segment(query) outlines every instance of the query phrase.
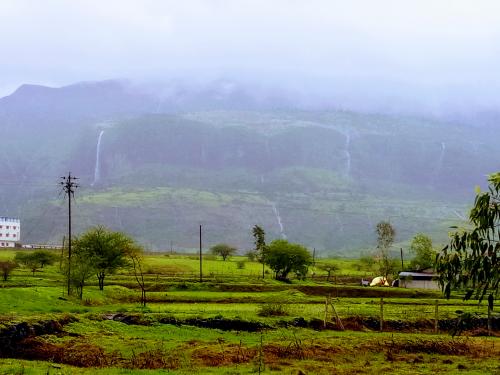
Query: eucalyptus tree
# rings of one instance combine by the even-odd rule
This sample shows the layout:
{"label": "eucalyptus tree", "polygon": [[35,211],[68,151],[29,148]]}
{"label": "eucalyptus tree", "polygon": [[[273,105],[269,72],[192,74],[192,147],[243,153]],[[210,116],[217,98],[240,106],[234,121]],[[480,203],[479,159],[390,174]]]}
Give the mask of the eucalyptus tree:
{"label": "eucalyptus tree", "polygon": [[447,298],[453,289],[466,289],[465,299],[476,298],[480,301],[487,295],[489,307],[493,309],[494,299],[498,295],[500,279],[500,172],[489,175],[489,185],[488,190],[483,192],[478,189],[473,207],[469,213],[470,229],[459,229],[451,235],[450,243],[445,247],[437,257],[437,270],[440,276],[440,283]]}

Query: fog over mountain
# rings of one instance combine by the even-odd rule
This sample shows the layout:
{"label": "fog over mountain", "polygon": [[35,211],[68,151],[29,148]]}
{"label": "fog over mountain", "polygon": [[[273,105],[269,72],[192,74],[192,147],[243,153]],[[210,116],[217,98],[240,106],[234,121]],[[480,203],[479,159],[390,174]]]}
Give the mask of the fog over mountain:
{"label": "fog over mountain", "polygon": [[81,179],[76,195],[75,230],[101,223],[131,234],[150,249],[165,249],[172,242],[180,249],[197,247],[197,225],[204,224],[207,245],[225,241],[246,249],[251,247],[250,227],[261,223],[271,238],[285,237],[325,252],[347,254],[374,246],[374,226],[380,219],[394,222],[401,243],[419,232],[429,233],[437,243],[446,241],[448,226],[463,223],[476,184],[484,184],[487,174],[500,169],[500,151],[496,142],[500,112],[499,35],[500,7],[497,2],[383,1],[167,1],[13,1],[0,3],[2,58],[0,62],[0,126],[3,144],[0,150],[0,215],[20,217],[23,222],[23,242],[59,243],[65,230],[65,205],[57,187],[58,178],[70,170]]}
{"label": "fog over mountain", "polygon": [[497,111],[499,107],[498,90],[500,86],[498,41],[500,34],[500,5],[494,0],[477,1],[473,5],[468,1],[343,1],[312,0],[306,3],[298,1],[191,1],[187,2],[147,0],[75,1],[70,3],[57,0],[34,2],[26,0],[7,0],[0,4],[0,31],[2,47],[0,94],[7,95],[23,84],[31,83],[57,87],[77,82],[121,78],[152,85],[169,86],[172,81],[179,80],[192,86],[205,85],[219,79],[241,82],[247,87],[283,90],[309,107],[334,106],[354,110],[446,116],[451,114],[473,116],[475,112]]}

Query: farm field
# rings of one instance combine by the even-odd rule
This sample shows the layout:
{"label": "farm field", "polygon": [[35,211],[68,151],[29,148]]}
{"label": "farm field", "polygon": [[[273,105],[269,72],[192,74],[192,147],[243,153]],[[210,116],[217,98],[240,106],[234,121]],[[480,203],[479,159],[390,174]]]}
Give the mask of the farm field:
{"label": "farm field", "polygon": [[[361,278],[374,276],[360,267],[356,260],[342,259],[317,260],[337,265],[338,269],[328,282],[324,271],[314,267],[315,278],[284,283],[273,280],[269,272],[262,280],[262,265],[237,255],[226,262],[208,255],[203,262],[204,282],[199,282],[197,255],[155,254],[145,256],[146,307],[140,306],[140,291],[134,278],[127,269],[106,278],[104,290],[100,291],[94,278],[84,288],[82,301],[66,294],[58,264],[44,267],[34,274],[26,268],[15,268],[9,280],[0,282],[0,374],[147,374],[160,373],[183,374],[248,374],[252,373],[277,374],[369,374],[389,371],[400,374],[429,373],[495,374],[500,372],[498,337],[485,337],[486,306],[475,301],[463,301],[458,294],[446,301],[439,292],[398,288],[364,287],[358,285]],[[457,324],[458,312],[471,318],[460,337],[448,334]],[[330,306],[325,324],[325,298],[329,296],[345,330],[343,331]],[[384,332],[379,331],[381,297],[384,302]],[[16,251],[1,251],[0,259],[13,259]],[[434,332],[436,300],[438,305],[438,333]],[[498,320],[494,320],[494,334],[498,334]]]}

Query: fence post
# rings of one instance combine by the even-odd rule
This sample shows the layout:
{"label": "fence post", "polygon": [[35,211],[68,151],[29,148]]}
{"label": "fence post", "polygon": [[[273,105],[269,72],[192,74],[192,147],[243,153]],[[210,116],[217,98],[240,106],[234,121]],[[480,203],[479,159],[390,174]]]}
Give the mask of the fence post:
{"label": "fence post", "polygon": [[384,317],[384,301],[383,297],[381,297],[380,302],[380,329],[381,333],[383,331]]}
{"label": "fence post", "polygon": [[439,322],[439,302],[436,298],[435,303],[435,310],[434,327],[434,333],[438,334]]}

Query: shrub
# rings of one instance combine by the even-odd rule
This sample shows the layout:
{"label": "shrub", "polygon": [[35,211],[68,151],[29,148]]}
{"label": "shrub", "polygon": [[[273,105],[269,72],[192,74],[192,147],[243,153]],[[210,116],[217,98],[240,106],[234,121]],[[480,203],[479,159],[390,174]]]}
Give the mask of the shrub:
{"label": "shrub", "polygon": [[245,267],[245,261],[238,261],[236,262],[237,266],[237,269],[244,269]]}
{"label": "shrub", "polygon": [[7,281],[13,269],[17,267],[17,265],[15,262],[11,261],[0,261],[0,272],[4,281]]}
{"label": "shrub", "polygon": [[287,316],[288,314],[288,310],[286,306],[286,305],[279,303],[271,303],[267,304],[264,304],[260,306],[258,311],[256,315],[264,317],[281,316]]}

